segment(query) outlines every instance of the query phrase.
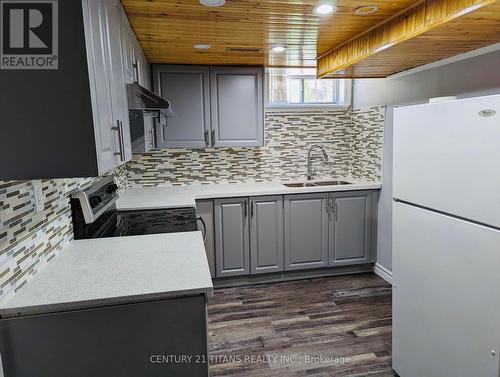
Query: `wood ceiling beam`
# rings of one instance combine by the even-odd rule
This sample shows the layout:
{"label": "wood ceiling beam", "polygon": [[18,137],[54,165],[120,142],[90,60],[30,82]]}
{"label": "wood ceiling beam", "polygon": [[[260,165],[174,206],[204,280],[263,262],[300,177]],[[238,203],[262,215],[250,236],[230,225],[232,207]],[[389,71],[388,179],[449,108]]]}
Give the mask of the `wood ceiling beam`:
{"label": "wood ceiling beam", "polygon": [[[359,63],[377,54],[382,55],[384,51],[389,50],[397,45],[434,30],[484,7],[497,3],[498,0],[423,0],[354,38],[331,50],[319,56],[317,60],[318,78],[331,77],[368,77],[364,75],[356,75],[356,69],[347,69],[354,67]],[[377,67],[372,67],[371,71],[375,73],[370,77],[384,77],[395,72],[389,72],[381,67],[381,74],[377,74]],[[411,68],[411,56],[400,56],[407,61],[406,66],[409,62],[410,67],[405,66],[400,70]],[[377,62],[383,62],[385,59],[376,59]],[[433,48],[431,43],[428,48]]]}

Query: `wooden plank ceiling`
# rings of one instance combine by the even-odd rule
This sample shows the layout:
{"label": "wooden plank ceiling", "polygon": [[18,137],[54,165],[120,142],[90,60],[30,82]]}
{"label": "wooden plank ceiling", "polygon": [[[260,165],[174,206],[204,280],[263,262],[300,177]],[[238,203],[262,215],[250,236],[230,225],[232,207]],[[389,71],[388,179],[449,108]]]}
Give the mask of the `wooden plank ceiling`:
{"label": "wooden plank ceiling", "polygon": [[[392,74],[500,41],[500,0],[329,0],[337,6],[336,12],[322,17],[314,13],[313,8],[326,0],[227,0],[223,7],[207,7],[200,4],[198,0],[121,0],[133,28],[150,62],[155,63],[261,65],[279,67],[301,67],[316,66],[318,57],[318,77],[385,77]],[[355,9],[367,5],[375,5],[380,9],[373,14],[361,16],[355,14]],[[228,48],[254,48],[256,53],[228,52]],[[209,50],[197,50],[192,47],[200,43],[212,45]],[[280,53],[272,52],[271,48],[277,45],[286,45],[286,50]]]}
{"label": "wooden plank ceiling", "polygon": [[[333,14],[326,16],[318,16],[312,11],[321,0],[226,0],[226,5],[219,7],[208,7],[201,5],[198,0],[121,0],[133,28],[150,62],[156,63],[209,64],[237,64],[279,66],[316,66],[316,56],[351,38],[413,4],[416,0],[339,0],[335,2],[337,9]],[[367,4],[376,5],[381,9],[372,15],[358,16],[354,14],[354,9]],[[228,53],[226,48],[248,47],[262,49],[262,53],[252,54]],[[271,53],[270,48],[276,45],[285,45],[288,49],[283,53]],[[194,50],[193,45],[206,42],[212,46],[209,50]]]}
{"label": "wooden plank ceiling", "polygon": [[494,0],[425,0],[396,17],[330,51],[318,59],[318,77],[371,78],[383,77],[475,49],[493,44],[500,41],[500,1]]}

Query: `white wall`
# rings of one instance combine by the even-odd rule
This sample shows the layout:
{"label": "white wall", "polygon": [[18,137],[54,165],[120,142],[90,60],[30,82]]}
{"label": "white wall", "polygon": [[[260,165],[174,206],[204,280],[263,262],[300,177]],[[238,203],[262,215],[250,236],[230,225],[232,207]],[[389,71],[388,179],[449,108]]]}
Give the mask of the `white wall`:
{"label": "white wall", "polygon": [[392,114],[393,106],[427,102],[429,98],[443,96],[454,95],[460,98],[500,93],[500,51],[495,51],[476,57],[423,71],[402,77],[389,79],[362,79],[354,81],[353,103],[355,108],[384,105],[389,105],[386,111],[386,121],[384,138],[383,185],[379,206],[379,220],[377,258],[377,263],[388,271],[392,271]]}
{"label": "white wall", "polygon": [[353,104],[355,108],[383,105],[400,105],[424,102],[433,97],[456,95],[460,97],[472,97],[478,95],[495,94],[500,92],[500,51],[495,51],[487,54],[439,67],[397,78],[390,79],[362,79],[354,81]]}

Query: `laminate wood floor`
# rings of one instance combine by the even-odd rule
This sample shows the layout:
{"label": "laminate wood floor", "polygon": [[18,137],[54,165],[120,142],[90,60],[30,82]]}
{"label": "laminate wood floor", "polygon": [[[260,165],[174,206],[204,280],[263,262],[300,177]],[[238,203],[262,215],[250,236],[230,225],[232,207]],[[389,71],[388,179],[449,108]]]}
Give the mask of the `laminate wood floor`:
{"label": "laminate wood floor", "polygon": [[263,376],[267,377],[332,376],[340,377],[349,376],[392,377],[391,366],[391,286],[373,273],[313,279],[282,283],[233,288],[216,289],[209,301],[208,311],[209,325],[209,351],[212,376]]}

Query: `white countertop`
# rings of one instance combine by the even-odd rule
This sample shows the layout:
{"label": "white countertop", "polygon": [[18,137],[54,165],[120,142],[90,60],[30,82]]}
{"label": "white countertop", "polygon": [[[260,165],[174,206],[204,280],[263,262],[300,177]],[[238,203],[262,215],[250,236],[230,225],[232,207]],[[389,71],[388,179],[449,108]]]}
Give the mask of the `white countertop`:
{"label": "white countertop", "polygon": [[318,186],[294,188],[285,187],[282,182],[250,183],[240,183],[199,185],[165,186],[147,188],[129,188],[124,191],[117,202],[117,209],[122,210],[153,209],[192,207],[196,206],[195,201],[199,199],[206,199],[253,196],[294,194],[359,190],[365,190],[380,189],[383,185],[379,182],[373,183],[369,182],[357,181],[350,179],[338,179],[347,181],[353,183],[348,185],[326,186]]}
{"label": "white countertop", "polygon": [[164,234],[84,240],[73,241],[52,261],[33,277],[34,278],[13,296],[0,301],[0,315],[4,317],[101,306],[188,295],[211,293],[213,288],[201,232],[187,232]]}

